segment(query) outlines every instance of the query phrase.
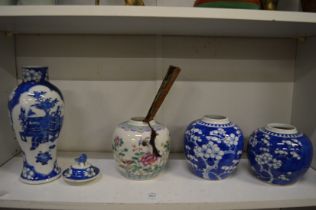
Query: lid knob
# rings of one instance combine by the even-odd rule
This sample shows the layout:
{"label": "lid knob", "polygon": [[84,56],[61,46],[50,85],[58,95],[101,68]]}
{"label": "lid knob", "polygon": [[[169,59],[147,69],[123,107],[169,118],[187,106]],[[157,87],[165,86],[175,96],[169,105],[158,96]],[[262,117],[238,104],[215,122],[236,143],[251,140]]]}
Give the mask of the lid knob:
{"label": "lid knob", "polygon": [[86,164],[87,159],[87,155],[83,153],[84,154],[80,154],[80,156],[74,160],[79,164]]}

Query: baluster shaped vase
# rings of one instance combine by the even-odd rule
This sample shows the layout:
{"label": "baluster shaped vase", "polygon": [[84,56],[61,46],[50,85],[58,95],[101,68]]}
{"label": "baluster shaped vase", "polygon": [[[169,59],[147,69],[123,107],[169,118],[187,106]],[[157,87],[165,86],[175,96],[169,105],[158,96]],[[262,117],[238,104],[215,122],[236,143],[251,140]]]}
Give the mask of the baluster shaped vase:
{"label": "baluster shaped vase", "polygon": [[20,176],[20,180],[29,184],[39,184],[52,181],[60,177],[61,171],[57,164],[56,154],[57,142],[62,126],[64,115],[64,104],[63,97],[59,89],[48,81],[48,67],[23,67],[22,79],[22,83],[11,93],[8,106],[11,121],[15,134],[17,140],[22,150],[24,159],[22,171]]}

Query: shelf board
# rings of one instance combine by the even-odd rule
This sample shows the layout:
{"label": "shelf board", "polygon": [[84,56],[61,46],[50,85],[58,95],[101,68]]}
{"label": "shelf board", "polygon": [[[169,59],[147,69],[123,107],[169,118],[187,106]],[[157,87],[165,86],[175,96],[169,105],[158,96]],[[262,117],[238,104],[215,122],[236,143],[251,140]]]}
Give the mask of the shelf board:
{"label": "shelf board", "polygon": [[[273,208],[304,206],[316,206],[316,171],[310,169],[303,179],[294,185],[286,186],[275,186],[263,183],[252,176],[248,170],[248,164],[247,160],[242,160],[236,173],[227,179],[220,181],[212,181],[204,180],[193,175],[187,168],[185,160],[178,158],[172,158],[169,162],[168,166],[165,171],[156,178],[152,180],[142,181],[135,181],[126,179],[119,174],[115,168],[114,160],[109,157],[109,154],[94,154],[89,154],[91,163],[101,168],[102,175],[99,179],[85,185],[69,185],[62,178],[50,183],[41,185],[29,185],[21,183],[18,178],[22,162],[22,157],[16,157],[0,168],[0,207],[25,208],[66,209],[103,209],[107,207],[114,209],[130,209],[133,207],[140,209],[147,209],[152,206],[155,209],[183,209],[183,210],[195,208],[202,209],[209,209],[213,208],[224,209],[240,209]],[[78,154],[63,153],[59,155],[59,163],[64,169],[71,164],[71,160]]]}
{"label": "shelf board", "polygon": [[156,7],[148,6],[144,7],[132,6],[0,6],[0,31],[17,33],[46,34],[138,34],[161,35],[188,35],[211,36],[230,36],[253,37],[295,37],[316,36],[316,13],[273,11],[211,8],[171,7]]}

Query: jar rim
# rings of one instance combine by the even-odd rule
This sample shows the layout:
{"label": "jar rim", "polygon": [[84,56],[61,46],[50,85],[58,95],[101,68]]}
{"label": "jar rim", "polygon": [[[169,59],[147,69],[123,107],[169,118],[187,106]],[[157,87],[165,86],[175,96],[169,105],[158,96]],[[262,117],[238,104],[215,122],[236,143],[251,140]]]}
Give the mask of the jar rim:
{"label": "jar rim", "polygon": [[270,123],[266,125],[265,129],[272,132],[282,134],[297,134],[298,132],[295,126],[289,124],[281,123]]}
{"label": "jar rim", "polygon": [[48,66],[42,65],[44,66],[38,65],[30,65],[26,66],[22,66],[22,69],[26,68],[24,69],[35,68],[48,68]]}
{"label": "jar rim", "polygon": [[[137,116],[135,117],[131,117],[131,118],[128,122],[129,124],[139,126],[148,126],[148,124],[142,120],[146,119],[144,118],[146,117],[141,116]],[[149,125],[153,125],[157,123],[153,120],[152,119],[149,123],[151,124]]]}
{"label": "jar rim", "polygon": [[202,119],[202,121],[207,122],[205,123],[218,124],[226,124],[231,122],[229,121],[228,117],[222,115],[212,114],[207,114],[209,115],[204,115]]}

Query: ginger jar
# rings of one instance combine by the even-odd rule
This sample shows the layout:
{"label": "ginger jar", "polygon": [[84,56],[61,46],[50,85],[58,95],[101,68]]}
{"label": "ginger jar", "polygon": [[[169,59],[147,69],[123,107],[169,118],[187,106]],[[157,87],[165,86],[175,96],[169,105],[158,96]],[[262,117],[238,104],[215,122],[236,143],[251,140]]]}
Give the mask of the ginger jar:
{"label": "ginger jar", "polygon": [[220,180],[225,178],[232,174],[236,169],[242,155],[243,147],[243,135],[241,129],[236,125],[230,121],[227,117],[218,115],[207,115],[202,118],[194,121],[187,127],[184,137],[184,146],[185,156],[191,169],[194,174],[202,178],[212,180]]}
{"label": "ginger jar", "polygon": [[257,178],[268,183],[281,185],[285,185],[294,183],[306,173],[311,164],[313,153],[313,148],[311,142],[307,136],[300,132],[292,125],[276,123],[271,123],[254,131],[249,140],[248,147],[248,159],[250,163],[252,171],[253,171]]}
{"label": "ginger jar", "polygon": [[[150,179],[157,176],[162,171],[166,164],[168,159],[170,148],[170,138],[168,129],[164,126],[154,121],[155,120],[149,122],[150,126],[146,123],[141,120],[145,119],[141,117],[135,117],[130,120],[122,123],[117,126],[114,132],[112,146],[114,158],[117,164],[117,168],[122,175],[128,178],[138,180]],[[152,145],[150,141],[151,135],[151,127],[156,131],[157,135],[155,139],[155,145]],[[153,152],[153,147],[155,146],[158,152],[158,155]]]}

